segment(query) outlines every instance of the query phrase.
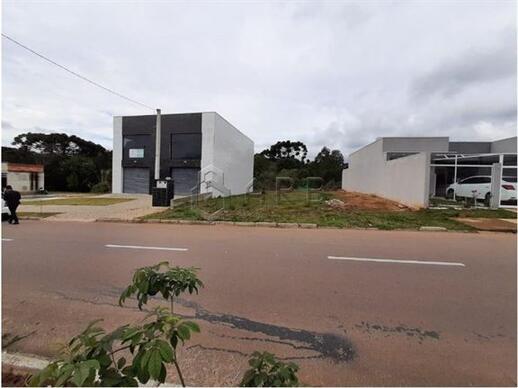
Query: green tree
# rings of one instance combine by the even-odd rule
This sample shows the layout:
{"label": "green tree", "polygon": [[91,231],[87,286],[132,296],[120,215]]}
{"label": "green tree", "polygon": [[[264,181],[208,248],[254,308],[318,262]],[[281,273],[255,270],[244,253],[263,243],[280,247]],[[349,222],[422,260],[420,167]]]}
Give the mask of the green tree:
{"label": "green tree", "polygon": [[287,140],[285,141],[279,141],[268,149],[261,152],[263,156],[277,164],[277,169],[290,169],[303,167],[306,162],[307,152],[307,148],[305,144],[299,141],[293,141]]}
{"label": "green tree", "polygon": [[[17,135],[12,143],[16,148],[3,148],[8,152],[1,154],[4,161],[23,163],[34,163],[45,164],[45,185],[48,190],[69,191],[88,191],[96,184],[103,181],[103,176],[107,176],[111,168],[111,157],[112,153],[100,145],[73,135],[69,135],[62,133],[55,133],[49,134],[28,132]],[[92,174],[92,165],[94,169],[94,174]]]}
{"label": "green tree", "polygon": [[254,176],[256,180],[254,186],[254,190],[270,190],[274,189],[275,185],[275,178],[277,174],[277,166],[275,162],[269,159],[265,156],[260,153],[254,155]]}
{"label": "green tree", "polygon": [[74,155],[79,155],[93,157],[106,151],[102,146],[74,135],[70,135],[63,133],[53,133],[49,134],[28,132],[20,134],[14,138],[12,144],[22,150],[26,150],[41,154]]}
{"label": "green tree", "polygon": [[88,192],[99,180],[98,173],[94,161],[90,158],[82,156],[72,156],[61,161],[60,166],[63,176],[66,180],[66,186],[69,191]]}
{"label": "green tree", "polygon": [[326,184],[333,183],[336,185],[341,181],[342,172],[345,166],[344,158],[342,154],[339,150],[331,150],[324,146],[321,151],[317,155],[314,160],[310,164],[310,171],[313,176],[317,176],[322,178]]}

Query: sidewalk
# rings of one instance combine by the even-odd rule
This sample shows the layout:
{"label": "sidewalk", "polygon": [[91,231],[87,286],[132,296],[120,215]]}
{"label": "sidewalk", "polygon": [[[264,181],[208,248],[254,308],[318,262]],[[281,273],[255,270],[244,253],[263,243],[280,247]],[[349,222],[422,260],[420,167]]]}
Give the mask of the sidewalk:
{"label": "sidewalk", "polygon": [[134,198],[134,200],[116,204],[104,206],[81,206],[59,205],[21,205],[18,212],[33,212],[37,213],[54,212],[61,213],[54,216],[45,218],[46,221],[77,221],[92,222],[100,218],[117,218],[129,220],[163,210],[164,209],[151,206],[151,196],[144,194],[133,194],[129,195],[119,194],[102,194],[95,197],[126,198]]}
{"label": "sidewalk", "polygon": [[517,219],[508,219],[486,218],[457,218],[458,221],[471,226],[479,230],[484,231],[510,232],[517,233]]}

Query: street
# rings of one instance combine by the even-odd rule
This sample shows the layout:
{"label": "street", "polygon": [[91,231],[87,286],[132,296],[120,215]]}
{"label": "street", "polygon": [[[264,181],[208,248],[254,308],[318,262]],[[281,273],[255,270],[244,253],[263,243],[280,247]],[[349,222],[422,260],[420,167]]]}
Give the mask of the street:
{"label": "street", "polygon": [[184,295],[179,302],[177,313],[197,320],[202,330],[182,347],[179,357],[188,385],[237,385],[247,366],[249,355],[255,350],[267,350],[301,365],[300,378],[305,385],[340,385],[516,385],[516,235],[500,233],[461,233],[323,229],[313,230],[226,226],[27,221],[17,226],[3,225],[2,293],[3,335],[26,337],[12,344],[7,351],[47,356],[55,355],[59,346],[95,319],[102,318],[104,327],[111,329],[128,322],[135,322],[145,317],[131,300],[123,309],[117,305],[120,292],[128,284],[135,269],[167,260],[174,265],[199,267],[204,286],[199,295]]}

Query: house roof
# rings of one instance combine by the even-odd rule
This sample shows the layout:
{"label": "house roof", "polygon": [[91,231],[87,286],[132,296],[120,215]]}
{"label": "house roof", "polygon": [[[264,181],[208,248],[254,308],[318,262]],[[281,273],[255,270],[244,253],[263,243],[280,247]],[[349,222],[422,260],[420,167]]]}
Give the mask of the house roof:
{"label": "house roof", "polygon": [[44,172],[44,166],[40,164],[29,164],[11,163],[7,163],[7,171],[10,172]]}

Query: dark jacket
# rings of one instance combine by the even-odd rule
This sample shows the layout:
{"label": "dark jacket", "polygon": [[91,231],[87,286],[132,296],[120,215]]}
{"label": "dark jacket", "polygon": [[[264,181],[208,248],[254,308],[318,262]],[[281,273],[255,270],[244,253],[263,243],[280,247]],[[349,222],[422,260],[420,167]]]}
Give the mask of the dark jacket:
{"label": "dark jacket", "polygon": [[8,190],[4,192],[3,197],[8,207],[14,207],[19,205],[20,203],[21,196],[19,192],[14,190]]}

